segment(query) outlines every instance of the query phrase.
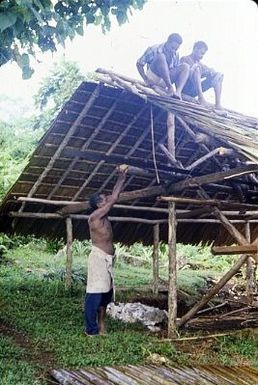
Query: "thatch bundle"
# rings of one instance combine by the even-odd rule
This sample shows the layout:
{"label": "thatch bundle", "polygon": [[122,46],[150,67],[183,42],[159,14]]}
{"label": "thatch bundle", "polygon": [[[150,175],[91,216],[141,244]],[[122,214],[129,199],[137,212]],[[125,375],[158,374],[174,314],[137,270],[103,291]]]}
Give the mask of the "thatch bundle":
{"label": "thatch bundle", "polygon": [[140,81],[116,74],[112,72],[101,69],[97,69],[97,75],[98,80],[109,85],[125,89],[165,109],[172,112],[181,117],[190,124],[196,126],[201,130],[207,134],[225,141],[229,146],[233,147],[252,161],[258,164],[258,118],[246,116],[230,110],[222,110],[208,109],[196,103],[194,99],[183,95],[184,102],[167,96],[164,90],[156,86],[152,88]]}

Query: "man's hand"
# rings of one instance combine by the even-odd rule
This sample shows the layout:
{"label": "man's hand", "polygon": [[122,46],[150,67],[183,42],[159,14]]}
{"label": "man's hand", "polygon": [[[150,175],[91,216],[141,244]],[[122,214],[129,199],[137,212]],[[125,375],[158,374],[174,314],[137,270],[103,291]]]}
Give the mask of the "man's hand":
{"label": "man's hand", "polygon": [[117,170],[119,174],[125,174],[128,172],[129,166],[127,164],[124,164],[117,166]]}

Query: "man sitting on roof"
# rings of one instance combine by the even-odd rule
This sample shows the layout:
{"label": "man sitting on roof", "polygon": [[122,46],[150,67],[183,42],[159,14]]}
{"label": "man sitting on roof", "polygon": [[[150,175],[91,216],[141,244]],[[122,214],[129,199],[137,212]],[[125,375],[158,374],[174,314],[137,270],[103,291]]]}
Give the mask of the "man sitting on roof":
{"label": "man sitting on roof", "polygon": [[180,59],[180,63],[187,63],[190,67],[190,74],[188,79],[184,87],[182,93],[194,97],[198,97],[199,103],[205,106],[209,106],[208,105],[202,93],[208,90],[213,87],[215,95],[215,106],[217,109],[221,109],[221,95],[223,78],[223,74],[217,72],[213,69],[206,66],[201,61],[208,49],[208,47],[206,43],[202,41],[199,41],[194,44],[193,49],[191,54]]}
{"label": "man sitting on roof", "polygon": [[[181,93],[189,75],[189,65],[185,63],[179,64],[179,57],[177,51],[182,42],[182,38],[178,33],[173,33],[168,38],[166,42],[162,44],[149,47],[137,62],[137,68],[141,76],[147,85],[152,86],[160,86],[165,89],[170,96],[181,99]],[[176,85],[176,91],[173,86],[174,82]],[[143,68],[147,65],[147,71]]]}

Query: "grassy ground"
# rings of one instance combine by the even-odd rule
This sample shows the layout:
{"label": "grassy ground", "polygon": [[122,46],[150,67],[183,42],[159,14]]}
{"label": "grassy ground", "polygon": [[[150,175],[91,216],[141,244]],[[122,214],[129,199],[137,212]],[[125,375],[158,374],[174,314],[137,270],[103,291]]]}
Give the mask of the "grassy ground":
{"label": "grassy ground", "polygon": [[[220,363],[229,365],[237,363],[258,366],[257,351],[257,336],[244,334],[237,337],[222,337],[202,342],[178,344],[163,341],[157,336],[153,336],[140,325],[130,325],[108,319],[108,336],[104,337],[87,338],[83,334],[83,314],[82,310],[85,285],[84,280],[86,261],[85,255],[89,250],[89,244],[76,244],[74,250],[74,284],[72,292],[67,292],[63,285],[64,269],[64,256],[55,254],[55,246],[40,240],[32,240],[28,243],[22,241],[9,246],[0,261],[0,371],[1,385],[36,385],[46,383],[48,369],[56,367],[76,368],[91,365],[141,364],[153,359],[157,354],[169,360],[171,364]],[[121,245],[118,245],[119,252],[116,273],[116,280],[118,287],[129,287],[127,292],[117,290],[118,300],[123,301],[134,296],[133,287],[142,287],[151,282],[151,259],[140,250],[131,250],[139,258],[129,265],[126,261],[129,257],[128,250],[121,250]],[[181,289],[193,294],[205,286],[207,276],[213,277],[220,275],[230,262],[226,258],[221,267],[217,264],[215,270],[205,250],[202,255],[200,251],[194,255],[188,255],[189,259],[200,265],[198,270],[185,269],[180,272],[178,282]],[[166,261],[163,257],[161,273],[162,278],[166,279]],[[187,253],[182,246],[182,254]]]}

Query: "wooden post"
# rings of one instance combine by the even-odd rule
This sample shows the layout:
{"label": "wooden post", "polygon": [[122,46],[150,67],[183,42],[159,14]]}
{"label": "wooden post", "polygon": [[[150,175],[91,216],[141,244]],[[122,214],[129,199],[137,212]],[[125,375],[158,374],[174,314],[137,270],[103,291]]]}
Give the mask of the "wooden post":
{"label": "wooden post", "polygon": [[66,221],[67,243],[66,246],[66,266],[65,285],[66,289],[71,289],[72,283],[72,247],[73,237],[72,220],[69,216],[68,218],[67,216]]}
{"label": "wooden post", "polygon": [[176,216],[175,203],[170,201],[168,205],[169,213],[169,224],[168,235],[169,257],[169,279],[168,302],[168,338],[172,338],[176,336],[177,329],[176,325],[177,309],[177,287],[176,252]]}
{"label": "wooden post", "polygon": [[[251,257],[248,257],[248,258],[246,262],[246,284],[247,300],[249,305],[252,305],[254,292],[257,289],[256,284],[256,277],[254,265]],[[250,223],[247,221],[245,225],[245,234],[246,238],[249,243],[251,242]]]}
{"label": "wooden post", "polygon": [[175,115],[170,112],[168,112],[167,117],[167,128],[168,146],[168,150],[171,155],[175,158]]}
{"label": "wooden post", "polygon": [[155,224],[153,228],[153,292],[156,296],[158,294],[159,274],[159,224]]}

